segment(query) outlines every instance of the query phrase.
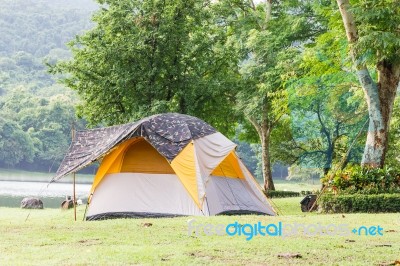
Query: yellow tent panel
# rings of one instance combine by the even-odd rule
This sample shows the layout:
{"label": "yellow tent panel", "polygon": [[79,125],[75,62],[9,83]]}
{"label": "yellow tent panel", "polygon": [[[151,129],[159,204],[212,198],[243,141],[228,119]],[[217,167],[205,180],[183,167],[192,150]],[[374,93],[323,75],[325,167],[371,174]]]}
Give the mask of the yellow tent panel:
{"label": "yellow tent panel", "polygon": [[237,156],[235,154],[233,150],[213,171],[211,174],[212,175],[216,176],[220,176],[232,178],[239,178],[243,179],[245,178],[243,174],[239,165]]}
{"label": "yellow tent panel", "polygon": [[124,142],[118,146],[110,153],[104,157],[94,179],[94,181],[91,190],[92,193],[106,174],[125,172],[127,172],[169,174],[174,174],[173,170],[166,159],[155,150],[147,141],[142,138],[135,138]]}
{"label": "yellow tent panel", "polygon": [[187,145],[171,163],[171,166],[182,183],[197,205],[201,210],[201,206],[199,200],[197,184],[197,179],[195,161],[194,152],[194,148],[193,141]]}
{"label": "yellow tent panel", "polygon": [[[124,142],[115,148],[112,152],[105,156],[95,176],[91,191],[93,192],[106,174],[125,172],[141,173],[160,174],[176,174],[186,189],[197,205],[201,208],[199,200],[194,149],[193,143],[189,143],[170,164],[162,155],[143,138],[135,138]],[[214,170],[210,175],[234,178],[239,178],[244,179],[244,176],[239,165],[237,157],[233,150]]]}
{"label": "yellow tent panel", "polygon": [[122,165],[120,171],[121,172],[149,173],[150,174],[175,174],[173,170],[166,159],[153,147],[144,139],[142,137],[139,141],[129,146],[125,152],[123,158]]}
{"label": "yellow tent panel", "polygon": [[124,142],[118,146],[110,153],[106,155],[103,159],[97,172],[92,185],[91,192],[92,193],[107,173],[115,173],[119,172],[120,168],[120,164],[114,162],[120,162],[122,157],[123,157],[123,151],[130,145],[138,140],[139,139],[135,138]]}

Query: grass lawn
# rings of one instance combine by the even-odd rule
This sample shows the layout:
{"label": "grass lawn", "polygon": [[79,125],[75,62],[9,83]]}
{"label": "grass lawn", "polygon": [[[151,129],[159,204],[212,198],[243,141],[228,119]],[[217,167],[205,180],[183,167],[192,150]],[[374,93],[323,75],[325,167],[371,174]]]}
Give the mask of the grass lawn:
{"label": "grass lawn", "polygon": [[274,183],[276,190],[289,191],[301,192],[302,191],[316,191],[320,189],[321,185],[319,180],[314,180],[314,182],[308,181],[290,181],[278,179],[274,180]]}
{"label": "grass lawn", "polygon": [[[189,217],[154,219],[123,219],[88,222],[81,221],[85,206],[78,207],[78,222],[73,222],[73,210],[63,211],[56,209],[34,210],[30,211],[14,208],[0,208],[0,265],[127,265],[142,264],[196,265],[200,264],[259,265],[376,265],[400,260],[400,214],[336,214],[332,215],[318,214],[304,214],[299,211],[299,198],[275,199],[274,203],[280,208],[283,215],[275,217],[261,216],[232,216],[202,217]],[[333,224],[347,224],[351,227],[379,225],[384,228],[382,236],[360,236],[352,234],[348,236],[310,236],[300,235],[284,237],[256,236],[247,242],[244,236],[208,236],[204,234],[188,236],[188,222],[192,218],[198,224],[229,224],[237,221],[241,224],[261,222],[265,224],[274,223]],[[281,253],[299,253],[302,258],[277,258]]]}

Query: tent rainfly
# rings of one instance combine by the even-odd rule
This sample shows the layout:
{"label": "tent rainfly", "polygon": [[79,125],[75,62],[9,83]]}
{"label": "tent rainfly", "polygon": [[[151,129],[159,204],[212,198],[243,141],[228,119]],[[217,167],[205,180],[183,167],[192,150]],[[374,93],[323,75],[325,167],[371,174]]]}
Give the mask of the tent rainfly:
{"label": "tent rainfly", "polygon": [[88,203],[87,220],[123,217],[155,217],[189,215],[207,216],[222,214],[241,214],[250,213],[275,215],[275,212],[267,200],[259,185],[235,152],[236,145],[212,127],[200,119],[191,116],[173,113],[167,113],[152,116],[133,123],[110,127],[81,131],[77,131],[70,147],[55,176],[51,181],[56,181],[70,173],[78,171],[96,160],[102,160],[93,181]]}

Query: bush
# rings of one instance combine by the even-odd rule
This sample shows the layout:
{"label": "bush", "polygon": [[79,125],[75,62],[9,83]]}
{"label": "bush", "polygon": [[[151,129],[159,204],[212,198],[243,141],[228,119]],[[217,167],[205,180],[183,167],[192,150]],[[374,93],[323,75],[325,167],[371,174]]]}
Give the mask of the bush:
{"label": "bush", "polygon": [[288,191],[273,191],[271,190],[267,192],[264,191],[265,195],[269,198],[279,198],[294,197],[298,197],[302,195],[298,192]]}
{"label": "bush", "polygon": [[[329,185],[334,187],[342,193],[351,194],[359,193],[366,194],[397,193],[400,193],[400,170],[395,168],[385,167],[383,169],[377,168],[363,168],[358,165],[350,165],[343,170],[335,172],[335,174]],[[330,175],[325,176],[321,181],[327,185]]]}
{"label": "bush", "polygon": [[363,212],[369,213],[388,212],[400,212],[400,194],[373,194],[369,195],[363,194],[342,194],[340,195],[326,194],[322,196],[319,201],[319,207],[322,212],[331,213],[340,213]]}
{"label": "bush", "polygon": [[301,191],[300,194],[302,196],[304,196],[312,194],[316,194],[316,192],[314,191]]}

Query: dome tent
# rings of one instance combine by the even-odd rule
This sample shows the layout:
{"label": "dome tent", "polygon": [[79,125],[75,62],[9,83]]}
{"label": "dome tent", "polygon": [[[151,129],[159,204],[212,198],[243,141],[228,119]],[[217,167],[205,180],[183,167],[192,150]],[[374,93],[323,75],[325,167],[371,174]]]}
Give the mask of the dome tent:
{"label": "dome tent", "polygon": [[260,187],[235,152],[236,145],[205,122],[192,116],[172,113],[151,116],[131,124],[81,131],[77,131],[70,147],[55,176],[52,181],[55,181],[70,173],[78,171],[96,160],[102,160],[92,184],[89,200],[89,205],[86,219],[91,220],[115,217],[154,217],[188,215],[206,215],[252,213],[275,215],[275,212],[267,200]]}

